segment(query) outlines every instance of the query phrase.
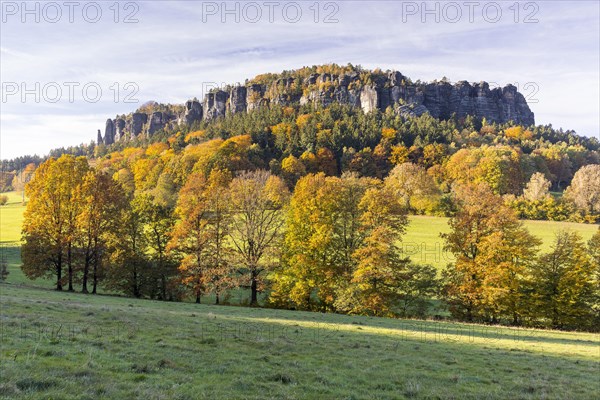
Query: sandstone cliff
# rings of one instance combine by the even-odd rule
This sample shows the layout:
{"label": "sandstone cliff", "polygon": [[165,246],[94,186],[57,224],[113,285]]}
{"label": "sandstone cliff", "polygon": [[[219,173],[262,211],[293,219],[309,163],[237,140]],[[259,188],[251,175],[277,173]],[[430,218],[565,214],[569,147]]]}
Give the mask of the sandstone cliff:
{"label": "sandstone cliff", "polygon": [[148,107],[131,114],[106,121],[104,135],[98,135],[98,140],[106,144],[143,135],[150,135],[168,127],[174,128],[178,125],[190,125],[198,121],[208,121],[225,116],[229,113],[250,112],[260,107],[268,107],[271,103],[285,106],[311,104],[325,107],[334,102],[338,102],[360,108],[366,113],[378,110],[384,111],[389,107],[399,115],[406,117],[417,116],[427,113],[438,119],[447,119],[455,115],[458,119],[469,115],[479,118],[485,117],[489,122],[504,123],[511,121],[527,126],[535,124],[534,116],[522,94],[512,85],[491,89],[487,82],[473,83],[463,81],[453,84],[443,80],[429,83],[413,82],[398,71],[386,71],[345,70],[341,74],[323,73],[302,74],[295,70],[279,75],[273,75],[271,79],[256,79],[245,84],[212,91],[205,95],[204,101],[190,100],[183,106],[164,106],[159,110]]}

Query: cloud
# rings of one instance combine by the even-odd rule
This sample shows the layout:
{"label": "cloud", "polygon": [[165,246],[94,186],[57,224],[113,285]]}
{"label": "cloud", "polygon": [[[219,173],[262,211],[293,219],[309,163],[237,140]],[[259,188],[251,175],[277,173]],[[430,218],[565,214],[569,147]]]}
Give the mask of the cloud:
{"label": "cloud", "polygon": [[[2,104],[2,157],[11,157],[33,152],[45,153],[51,148],[92,141],[108,117],[132,111],[145,101],[180,102],[201,94],[204,82],[235,83],[265,72],[274,72],[328,62],[361,64],[366,67],[399,70],[414,79],[431,80],[447,76],[450,80],[491,81],[501,84],[534,82],[538,87],[538,103],[531,104],[538,123],[550,123],[591,136],[598,135],[598,104],[600,80],[599,39],[599,4],[595,2],[538,2],[537,23],[527,24],[521,22],[532,11],[519,2],[519,22],[515,24],[511,1],[503,4],[502,17],[498,23],[486,23],[477,9],[475,22],[469,23],[465,13],[458,23],[434,22],[430,15],[424,24],[419,14],[403,18],[403,2],[335,2],[339,7],[335,13],[338,23],[322,23],[332,9],[325,9],[321,1],[317,21],[310,2],[301,2],[302,18],[296,23],[287,23],[281,11],[287,2],[281,2],[272,24],[264,16],[258,23],[234,22],[232,15],[222,24],[220,14],[203,19],[202,2],[138,2],[137,24],[114,23],[110,3],[103,3],[103,19],[94,25],[79,18],[73,23],[22,23],[12,19],[2,25],[1,70],[2,82],[24,82],[28,84],[54,82],[99,83],[104,94],[97,103],[86,102],[81,96],[74,102],[22,102],[16,98]],[[138,85],[137,104],[116,103],[110,88],[117,82],[121,92],[128,81]],[[122,20],[128,10],[121,9],[118,17]],[[23,141],[24,134],[36,139]]]}

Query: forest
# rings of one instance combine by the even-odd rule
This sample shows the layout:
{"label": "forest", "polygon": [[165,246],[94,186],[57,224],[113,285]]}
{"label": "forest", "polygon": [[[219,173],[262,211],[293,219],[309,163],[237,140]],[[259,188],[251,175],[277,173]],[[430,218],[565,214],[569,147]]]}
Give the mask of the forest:
{"label": "forest", "polygon": [[[13,171],[3,184],[24,192],[29,199],[23,224],[22,269],[28,277],[53,277],[57,289],[96,293],[99,286],[127,296],[174,301],[199,301],[211,294],[217,303],[226,303],[233,290],[250,290],[250,305],[389,317],[425,317],[434,301],[441,301],[456,320],[566,329],[598,330],[600,326],[600,230],[588,244],[574,231],[559,232],[550,253],[539,254],[539,241],[524,228],[521,219],[587,222],[593,224],[600,222],[600,157],[598,140],[544,126],[499,125],[471,117],[439,120],[426,114],[418,117],[399,116],[390,110],[365,113],[346,105],[334,103],[327,107],[272,105],[249,112],[192,124],[109,145],[84,145],[38,160],[32,158],[24,169],[15,159],[2,163]],[[449,216],[451,231],[440,238],[456,259],[439,274],[433,266],[417,264],[399,250],[410,214]]]}

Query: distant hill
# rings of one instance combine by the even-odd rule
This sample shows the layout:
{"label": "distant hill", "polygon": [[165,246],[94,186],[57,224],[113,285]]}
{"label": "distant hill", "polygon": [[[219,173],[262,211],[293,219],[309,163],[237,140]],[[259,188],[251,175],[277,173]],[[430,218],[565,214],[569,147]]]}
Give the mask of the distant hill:
{"label": "distant hill", "polygon": [[246,81],[244,85],[232,85],[214,90],[204,96],[203,101],[189,100],[183,105],[162,105],[152,101],[147,102],[135,112],[107,119],[103,134],[98,130],[97,142],[108,145],[125,138],[131,139],[143,135],[150,136],[166,127],[190,125],[197,121],[209,121],[231,114],[251,111],[274,104],[282,106],[312,105],[326,107],[334,103],[344,104],[361,109],[366,113],[377,110],[384,111],[389,107],[398,115],[405,117],[418,116],[428,113],[435,118],[443,120],[453,117],[462,118],[469,116],[500,124],[511,122],[525,126],[535,125],[534,114],[530,109],[524,96],[512,84],[501,88],[491,88],[487,82],[471,83],[463,81],[453,84],[444,79],[428,83],[412,80],[397,71],[368,70],[353,66],[322,65],[274,74],[264,74]]}

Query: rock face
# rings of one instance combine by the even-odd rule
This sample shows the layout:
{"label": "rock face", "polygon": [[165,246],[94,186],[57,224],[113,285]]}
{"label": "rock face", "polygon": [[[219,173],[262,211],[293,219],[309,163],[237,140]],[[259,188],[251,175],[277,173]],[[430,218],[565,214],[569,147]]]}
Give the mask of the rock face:
{"label": "rock face", "polygon": [[105,128],[104,143],[107,145],[114,143],[115,136],[115,132],[113,120],[109,118],[106,122]]}
{"label": "rock face", "polygon": [[[274,79],[268,83],[249,83],[235,86],[227,90],[217,90],[206,94],[202,102],[194,99],[186,102],[184,106],[166,106],[167,111],[136,112],[128,116],[106,121],[104,137],[98,135],[98,141],[107,144],[126,138],[134,138],[141,134],[151,135],[162,129],[175,129],[178,124],[190,125],[198,121],[208,121],[223,117],[228,113],[250,112],[262,107],[269,107],[270,103],[284,106],[310,104],[326,107],[335,102],[361,108],[364,112],[385,111],[390,107],[396,114],[406,118],[428,114],[438,119],[463,118],[469,115],[479,118],[486,118],[489,122],[504,123],[511,121],[527,126],[535,124],[534,116],[522,94],[513,85],[491,89],[487,82],[473,83],[462,81],[452,84],[444,80],[429,83],[413,82],[398,71],[379,72],[355,71],[339,75],[326,73],[314,73],[302,78],[286,76]],[[153,104],[154,111],[159,104]]]}
{"label": "rock face", "polygon": [[484,82],[477,83],[472,85],[465,81],[461,81],[454,85],[446,82],[431,83],[425,86],[424,99],[422,103],[433,116],[440,119],[448,119],[454,114],[461,118],[471,115],[479,117],[484,117],[489,121],[503,123],[511,120],[526,125],[534,124],[534,115],[530,110],[524,97],[511,85],[501,88],[490,89],[488,83]]}
{"label": "rock face", "polygon": [[260,107],[264,102],[265,86],[258,84],[252,84],[247,87],[247,98],[246,96],[247,111],[251,111]]}
{"label": "rock face", "polygon": [[198,100],[194,99],[193,100],[189,100],[185,103],[185,107],[184,111],[180,115],[177,120],[177,125],[190,125],[197,121],[201,121],[203,117],[203,106]]}
{"label": "rock face", "polygon": [[371,112],[379,108],[379,93],[374,87],[366,86],[362,90],[360,96],[360,103],[361,107],[365,113]]}
{"label": "rock face", "polygon": [[117,118],[114,122],[115,132],[115,139],[114,137],[115,142],[120,140],[124,138],[125,137],[125,133],[126,121],[121,118]]}
{"label": "rock face", "polygon": [[144,126],[147,122],[148,118],[148,114],[142,113],[137,112],[132,114],[131,127],[132,138],[137,136],[141,134]]}
{"label": "rock face", "polygon": [[235,86],[231,91],[229,97],[229,101],[228,108],[231,113],[236,113],[246,111],[247,107],[247,90],[245,86]]}
{"label": "rock face", "polygon": [[208,93],[205,97],[203,109],[204,111],[204,120],[211,120],[216,118],[225,116],[226,113],[227,101],[230,95],[226,92],[221,90],[215,91],[217,92]]}
{"label": "rock face", "polygon": [[371,83],[363,85],[359,80],[356,73],[338,76],[329,74],[311,75],[304,82],[309,88],[316,86],[300,99],[300,104],[312,103],[326,106],[334,101],[361,107],[366,114],[377,109],[384,111],[391,106],[399,114],[405,116],[418,116],[428,112],[434,117],[440,119],[449,119],[454,114],[460,118],[470,115],[484,117],[491,122],[504,123],[511,121],[526,125],[534,125],[534,115],[529,108],[524,97],[511,85],[501,88],[490,89],[488,84],[484,82],[473,84],[463,81],[453,85],[444,81],[425,84],[414,84],[399,72],[394,71],[385,76],[375,77]]}
{"label": "rock face", "polygon": [[272,85],[271,101],[275,104],[286,106],[299,102],[302,96],[302,92],[297,89],[301,87],[296,84],[296,80],[293,78],[282,78],[276,80]]}

